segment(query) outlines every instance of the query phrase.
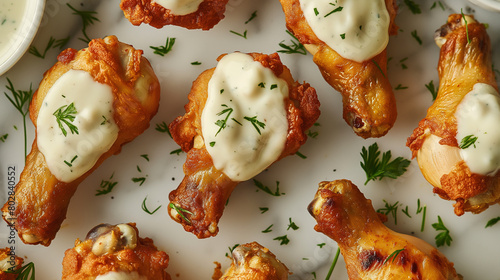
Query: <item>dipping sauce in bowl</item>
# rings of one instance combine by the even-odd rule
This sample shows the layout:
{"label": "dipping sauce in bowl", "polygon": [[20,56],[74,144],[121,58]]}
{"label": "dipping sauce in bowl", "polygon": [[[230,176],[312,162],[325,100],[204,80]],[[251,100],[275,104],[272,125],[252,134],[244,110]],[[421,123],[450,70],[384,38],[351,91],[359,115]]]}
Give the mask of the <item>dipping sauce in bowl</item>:
{"label": "dipping sauce in bowl", "polygon": [[45,0],[0,0],[0,76],[8,70],[18,61],[28,48],[36,34],[42,17],[45,4]]}

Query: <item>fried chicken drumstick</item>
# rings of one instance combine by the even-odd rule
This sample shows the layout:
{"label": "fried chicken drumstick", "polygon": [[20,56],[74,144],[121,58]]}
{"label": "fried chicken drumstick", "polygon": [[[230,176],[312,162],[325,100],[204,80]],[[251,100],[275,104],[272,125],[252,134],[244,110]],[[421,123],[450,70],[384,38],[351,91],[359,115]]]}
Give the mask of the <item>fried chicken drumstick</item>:
{"label": "fried chicken drumstick", "polygon": [[175,25],[190,29],[197,29],[208,30],[214,27],[218,22],[224,18],[224,14],[228,0],[196,0],[184,1],[184,3],[175,3],[183,1],[153,0],[121,0],[120,7],[123,11],[126,18],[134,25],[139,25],[143,23],[148,24],[156,28],[161,28],[166,25]]}
{"label": "fried chicken drumstick", "polygon": [[[346,179],[329,182],[323,182],[319,184],[319,188],[313,200],[308,206],[308,210],[317,222],[315,230],[323,233],[337,242],[345,261],[349,279],[374,279],[378,280],[387,279],[438,279],[442,280],[461,279],[457,274],[453,266],[442,253],[432,246],[424,241],[415,237],[398,233],[391,230],[384,225],[372,205],[370,200],[366,199],[356,186]],[[394,254],[397,250],[399,254]]]}
{"label": "fried chicken drumstick", "polygon": [[276,256],[266,248],[256,242],[243,244],[236,247],[232,252],[232,264],[223,274],[220,270],[220,264],[217,263],[217,267],[212,278],[214,280],[284,280],[288,279],[289,273],[288,268],[276,258]]}
{"label": "fried chicken drumstick", "polygon": [[456,215],[463,215],[465,211],[480,213],[493,204],[500,202],[500,156],[499,152],[500,136],[497,128],[500,121],[500,98],[492,66],[490,40],[484,25],[478,22],[471,16],[454,14],[449,16],[447,23],[437,30],[435,36],[436,43],[441,47],[438,68],[440,82],[437,98],[427,112],[427,116],[422,120],[407,141],[407,145],[416,159],[424,176],[441,198],[448,200],[455,200],[454,211]]}
{"label": "fried chicken drumstick", "polygon": [[19,181],[15,188],[15,211],[7,202],[2,209],[4,221],[14,225],[22,241],[28,244],[41,244],[48,246],[54,238],[66,216],[69,203],[79,184],[110,156],[119,153],[123,145],[131,141],[149,127],[149,121],[156,113],[159,105],[160,89],[159,82],[148,61],[142,57],[142,51],[120,42],[113,36],[90,41],[88,48],[81,50],[67,49],[58,56],[58,62],[45,73],[38,89],[34,95],[29,108],[30,117],[36,129],[36,136]]}
{"label": "fried chicken drumstick", "polygon": [[300,84],[294,81],[289,70],[281,62],[277,54],[266,55],[255,53],[248,54],[234,53],[220,57],[218,67],[204,71],[193,84],[185,110],[185,115],[177,117],[168,127],[174,139],[187,154],[184,170],[185,176],[178,188],[170,193],[170,216],[199,238],[205,238],[216,235],[218,231],[218,223],[230,194],[239,182],[250,179],[276,161],[286,156],[295,154],[307,138],[305,131],[312,126],[319,116],[319,103],[315,90],[306,83]]}
{"label": "fried chicken drumstick", "polygon": [[[388,41],[388,36],[396,34],[398,28],[394,22],[397,11],[397,7],[394,0],[385,0],[385,7],[383,0],[358,2],[354,1],[335,1],[335,6],[327,1],[301,0],[280,0],[286,19],[286,26],[313,56],[313,60],[317,65],[324,78],[333,88],[341,93],[343,102],[343,118],[352,128],[356,134],[364,138],[384,136],[388,132],[395,122],[397,115],[396,103],[393,91],[387,76],[387,56],[385,47]],[[385,19],[384,23],[378,23],[375,25],[387,25],[378,36],[370,33],[375,21],[371,16],[380,12],[388,15],[380,18]],[[352,54],[344,50],[370,50],[366,42],[373,42],[372,46],[376,51],[366,55],[362,54]],[[379,3],[378,10],[367,11],[365,15],[360,12],[363,6],[369,6],[374,3]],[[323,27],[317,23],[332,19],[339,17],[338,21]],[[338,29],[338,34],[323,32],[327,30],[334,30],[335,26],[346,26],[346,30]],[[329,38],[336,38],[341,41],[328,42],[324,42]],[[326,5],[325,11],[320,10],[318,5]],[[344,45],[350,38],[354,38],[351,44]],[[386,38],[384,46],[384,40],[376,37]]]}
{"label": "fried chicken drumstick", "polygon": [[139,237],[139,232],[134,223],[113,225],[101,224],[90,230],[84,241],[76,240],[74,248],[68,249],[65,253],[63,263],[62,280],[75,280],[84,279],[88,280],[111,279],[132,279],[155,280],[171,280],[169,274],[165,271],[169,262],[169,256],[164,252],[157,249],[150,238],[143,238]]}

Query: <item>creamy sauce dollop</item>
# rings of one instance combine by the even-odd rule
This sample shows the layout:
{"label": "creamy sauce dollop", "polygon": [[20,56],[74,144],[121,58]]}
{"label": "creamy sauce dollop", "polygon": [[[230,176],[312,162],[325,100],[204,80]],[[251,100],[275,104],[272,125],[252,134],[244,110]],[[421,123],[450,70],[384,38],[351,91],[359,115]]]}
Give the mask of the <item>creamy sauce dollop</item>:
{"label": "creamy sauce dollop", "polygon": [[204,0],[153,0],[153,2],[154,2],[165,8],[170,10],[172,14],[177,15],[185,15],[196,12],[197,11],[200,4]]}
{"label": "creamy sauce dollop", "polygon": [[223,57],[219,62],[208,85],[208,98],[201,117],[202,127],[202,132],[206,148],[213,160],[214,166],[223,172],[233,181],[245,181],[258,174],[279,158],[284,148],[288,130],[288,123],[284,100],[288,97],[288,86],[286,81],[277,77],[270,69],[265,67],[259,62],[254,61],[250,55],[239,53],[232,53]]}
{"label": "creamy sauce dollop", "polygon": [[317,37],[343,57],[354,61],[361,62],[371,59],[385,49],[389,40],[389,33],[390,17],[385,4],[385,0],[335,0],[331,1],[319,0],[300,0],[300,5],[306,20]]}
{"label": "creamy sauce dollop", "polygon": [[460,153],[469,168],[471,172],[483,175],[495,175],[500,168],[500,130],[498,129],[500,122],[500,94],[490,85],[482,83],[476,83],[473,88],[463,99],[457,108],[455,115],[457,122],[457,134],[456,138],[460,146],[463,138],[467,137],[472,138],[477,137],[477,140],[467,148],[460,149]]}
{"label": "creamy sauce dollop", "polygon": [[37,120],[37,146],[44,156],[51,173],[59,180],[63,182],[71,182],[92,168],[102,154],[109,150],[117,138],[119,129],[113,118],[113,94],[110,86],[96,82],[88,72],[81,70],[69,70],[58,79],[51,88],[44,99]]}
{"label": "creamy sauce dollop", "polygon": [[0,57],[12,46],[16,39],[16,34],[18,33],[25,9],[26,5],[26,1],[20,0],[0,0]]}
{"label": "creamy sauce dollop", "polygon": [[95,280],[147,280],[147,277],[140,275],[135,271],[131,272],[117,271],[111,271],[107,273],[96,277]]}

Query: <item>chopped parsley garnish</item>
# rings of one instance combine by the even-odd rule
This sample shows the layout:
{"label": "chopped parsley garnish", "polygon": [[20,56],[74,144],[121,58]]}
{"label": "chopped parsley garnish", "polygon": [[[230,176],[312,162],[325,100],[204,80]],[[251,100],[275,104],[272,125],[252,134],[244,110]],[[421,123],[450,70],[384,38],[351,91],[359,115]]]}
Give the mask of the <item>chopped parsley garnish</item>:
{"label": "chopped parsley garnish", "polygon": [[159,206],[154,210],[152,212],[148,209],[146,204],[147,196],[146,196],[143,201],[141,206],[142,210],[150,215],[152,215],[160,209],[162,205]]}
{"label": "chopped parsley garnish", "polygon": [[265,84],[266,83],[262,82],[258,84],[259,87],[264,88],[265,88]]}
{"label": "chopped parsley garnish", "polygon": [[487,223],[485,227],[486,228],[491,227],[498,223],[500,221],[500,217],[495,217],[497,218],[490,219]]}
{"label": "chopped parsley garnish", "polygon": [[466,136],[462,139],[460,145],[458,146],[462,149],[466,149],[470,147],[470,146],[474,146],[475,149],[476,147],[476,145],[475,144],[478,138],[479,137],[477,137],[473,135],[470,135]]}
{"label": "chopped parsley garnish", "polygon": [[209,143],[210,147],[214,147],[216,143],[217,142],[213,141]]}
{"label": "chopped parsley garnish", "polygon": [[67,136],[67,132],[65,128],[64,127],[64,123],[68,127],[72,135],[73,134],[79,134],[78,128],[73,124],[72,123],[76,117],[77,111],[74,105],[74,103],[69,104],[71,105],[66,105],[62,106],[56,110],[53,114],[56,118],[56,120],[62,132],[65,137]]}
{"label": "chopped parsley garnish", "polygon": [[411,0],[404,0],[404,2],[408,7],[413,14],[421,14],[422,12],[419,5],[413,1]]}
{"label": "chopped parsley garnish", "polygon": [[284,40],[279,43],[279,46],[283,49],[281,50],[276,51],[280,53],[292,54],[296,53],[299,54],[306,55],[307,53],[306,49],[290,31],[286,30],[287,33],[292,37],[290,46],[286,44],[285,45]]}
{"label": "chopped parsley garnish", "polygon": [[432,80],[427,84],[425,85],[428,90],[431,94],[433,99],[432,98],[433,102],[437,97],[439,86],[435,87],[434,82],[433,84],[433,80]]}
{"label": "chopped parsley garnish", "polygon": [[411,33],[412,37],[420,44],[418,45],[422,45],[422,43],[423,43],[421,38],[418,36],[417,31],[418,30],[413,30]]}
{"label": "chopped parsley garnish", "polygon": [[319,14],[318,9],[316,8],[314,8],[314,12],[317,17]]}
{"label": "chopped parsley garnish", "polygon": [[280,241],[280,245],[285,245],[289,244],[290,240],[288,239],[287,235],[283,235],[285,236],[279,236],[273,239],[273,240],[277,240]]}
{"label": "chopped parsley garnish", "polygon": [[391,261],[391,258],[393,263],[397,257],[401,252],[405,250],[405,248],[400,249],[396,250],[392,253],[384,260],[383,264],[386,264],[390,259]]}
{"label": "chopped parsley garnish", "polygon": [[262,214],[268,211],[270,209],[267,207],[259,207],[260,212],[261,210],[261,214]]}
{"label": "chopped parsley garnish", "polygon": [[164,56],[171,51],[175,43],[176,38],[171,38],[167,37],[166,41],[165,46],[157,46],[159,47],[150,46],[150,48],[154,50],[153,54],[157,54],[161,56]]}
{"label": "chopped parsley garnish", "polygon": [[407,217],[412,218],[410,214],[409,213],[409,209],[407,204],[406,206],[403,210],[402,208],[402,211]]}
{"label": "chopped parsley garnish", "polygon": [[271,90],[275,89],[279,86],[276,84],[272,84],[270,87]]}
{"label": "chopped parsley garnish", "polygon": [[361,156],[363,160],[360,164],[366,174],[367,180],[365,181],[365,185],[371,180],[381,179],[387,177],[395,179],[405,173],[407,169],[411,162],[403,157],[399,157],[391,161],[391,151],[384,152],[382,156],[382,160],[379,159],[380,153],[377,143],[375,143],[368,147],[368,151],[364,146],[362,149]]}
{"label": "chopped parsley garnish", "polygon": [[114,187],[119,183],[117,182],[112,181],[114,174],[114,172],[108,180],[101,180],[100,186],[95,195],[96,196],[107,194],[111,192]]}
{"label": "chopped parsley garnish", "polygon": [[[169,208],[174,209],[179,215],[183,220],[189,224],[191,224],[191,221],[183,214],[186,213],[192,215],[193,215],[193,213],[187,210],[175,205],[172,201],[169,205]],[[234,249],[237,245],[236,246],[232,248]],[[232,253],[232,250],[231,251]]]}
{"label": "chopped parsley garnish", "polygon": [[241,37],[245,39],[247,39],[247,30],[244,31],[243,34],[237,32],[232,30],[230,30],[230,32]]}
{"label": "chopped parsley garnish", "polygon": [[452,240],[452,238],[449,231],[444,224],[440,216],[438,214],[438,222],[431,225],[437,231],[441,231],[440,233],[435,236],[435,240],[436,244],[437,247],[444,246],[445,244],[450,247]]}
{"label": "chopped parsley garnish", "polygon": [[245,116],[244,119],[250,122],[254,127],[257,131],[260,136],[261,134],[260,128],[263,129],[265,129],[265,123],[261,122],[257,120],[257,116],[251,117]]}
{"label": "chopped parsley garnish", "polygon": [[271,229],[273,225],[272,223],[271,225],[266,228],[266,229],[260,232],[265,233],[273,232],[272,231],[272,229]]}
{"label": "chopped parsley garnish", "polygon": [[294,230],[294,231],[299,229],[299,228],[295,223],[295,221],[294,223],[290,217],[289,219],[289,223],[287,229],[287,230],[291,229]]}
{"label": "chopped parsley garnish", "polygon": [[340,34],[340,36],[344,41],[346,34],[346,33],[342,33],[344,34]]}
{"label": "chopped parsley garnish", "polygon": [[83,34],[85,38],[78,38],[82,41],[89,43],[91,40],[87,34],[86,29],[89,25],[94,24],[94,21],[99,21],[98,17],[93,16],[97,14],[97,12],[93,11],[81,11],[74,8],[68,3],[67,2],[67,6],[72,10],[73,10],[73,15],[79,15],[82,19],[83,24],[82,31]]}
{"label": "chopped parsley garnish", "polygon": [[9,134],[5,134],[1,136],[0,139],[1,142],[5,143],[6,139],[7,141],[8,135]]}
{"label": "chopped parsley garnish", "polygon": [[286,193],[281,193],[279,189],[279,181],[276,181],[276,190],[273,192],[270,188],[259,181],[255,179],[253,179],[253,181],[257,188],[273,196],[280,196],[285,194]]}

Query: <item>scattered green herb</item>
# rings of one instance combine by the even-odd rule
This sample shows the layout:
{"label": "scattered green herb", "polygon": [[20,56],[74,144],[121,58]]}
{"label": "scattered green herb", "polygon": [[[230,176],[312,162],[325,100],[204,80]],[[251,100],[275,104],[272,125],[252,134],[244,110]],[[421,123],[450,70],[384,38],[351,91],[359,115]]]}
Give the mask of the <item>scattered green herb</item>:
{"label": "scattered green herb", "polygon": [[191,62],[191,65],[201,65],[202,63],[198,61],[193,61],[195,62]]}
{"label": "scattered green herb", "polygon": [[327,275],[325,279],[325,280],[329,280],[337,263],[340,253],[340,248],[338,248],[336,254],[332,263],[329,270]]}
{"label": "scattered green herb", "polygon": [[341,39],[343,39],[344,41],[346,34],[347,33],[342,33],[344,34],[340,34]]}
{"label": "scattered green herb", "polygon": [[377,143],[370,145],[367,151],[363,146],[361,154],[363,160],[360,164],[366,174],[367,180],[365,181],[365,185],[371,180],[381,179],[387,177],[395,179],[405,173],[407,169],[411,162],[403,157],[399,157],[391,161],[391,151],[384,152],[382,156],[382,161],[379,160],[380,152]]}
{"label": "scattered green herb", "polygon": [[471,41],[469,37],[468,23],[466,18],[463,12],[463,9],[461,9],[461,14],[465,24],[466,30],[466,34],[467,40],[470,45]]}
{"label": "scattered green herb", "polygon": [[384,260],[383,264],[385,264],[390,260],[392,259],[392,263],[394,262],[397,257],[401,252],[405,250],[405,248],[400,249],[396,250],[391,254]]}
{"label": "scattered green herb", "polygon": [[175,150],[174,150],[170,152],[171,156],[173,154],[179,155],[184,151],[180,148]]}
{"label": "scattered green herb", "polygon": [[410,218],[412,218],[410,214],[409,213],[409,209],[408,205],[403,209],[402,210],[402,211],[404,214]]}
{"label": "scattered green herb", "polygon": [[259,207],[260,212],[261,210],[261,214],[262,214],[268,211],[270,209],[267,207]]}
{"label": "scattered green herb", "polygon": [[145,160],[149,162],[149,158],[148,154],[144,154],[140,155],[141,157],[145,159]]}
{"label": "scattered green herb", "polygon": [[[325,18],[329,16],[334,13],[339,12],[343,10],[343,8],[344,7],[340,6],[338,7],[337,7],[328,13],[324,16]],[[329,3],[330,5],[335,6],[335,4],[331,3]]]}
{"label": "scattered green herb", "polygon": [[476,147],[476,145],[475,144],[478,138],[479,137],[477,137],[473,135],[470,135],[466,136],[462,139],[460,145],[458,146],[462,149],[466,149],[470,147],[470,146],[474,146],[475,149]]}
{"label": "scattered green herb", "polygon": [[298,40],[290,31],[286,30],[287,33],[292,37],[290,46],[286,44],[285,45],[284,40],[279,43],[279,46],[283,49],[276,51],[280,53],[293,54],[300,54],[304,55],[308,54],[303,44],[301,44]]}
{"label": "scattered green herb", "polygon": [[168,134],[172,139],[172,136],[169,130],[168,125],[164,120],[162,123],[158,124],[156,124],[155,130],[160,132],[163,133],[168,133]]}
{"label": "scattered green herb", "polygon": [[290,240],[288,239],[287,235],[283,235],[285,236],[279,236],[273,239],[273,240],[277,240],[280,241],[280,245],[285,245],[289,244]]}
{"label": "scattered green herb", "polygon": [[500,221],[500,217],[495,217],[497,218],[490,219],[487,223],[485,227],[486,228],[494,226],[494,225]]}
{"label": "scattered green herb", "polygon": [[393,204],[388,203],[386,200],[383,200],[385,204],[384,208],[381,208],[376,211],[379,213],[381,213],[387,216],[389,215],[389,214],[393,216],[395,223],[396,226],[397,224],[397,213],[399,205],[399,201]]}
{"label": "scattered green herb", "polygon": [[40,58],[44,59],[48,51],[52,48],[57,48],[62,49],[68,42],[70,38],[69,36],[65,38],[57,40],[51,36],[43,52],[40,52],[36,47],[32,45],[29,49],[28,52],[33,55]]}
{"label": "scattered green herb", "polygon": [[318,247],[322,248],[327,244],[325,243],[321,243],[317,244]]}
{"label": "scattered green herb", "polygon": [[159,47],[150,46],[150,48],[154,50],[153,54],[157,54],[161,56],[164,56],[169,53],[172,49],[175,43],[176,38],[173,38],[167,37],[166,42],[164,46],[157,46]]}
{"label": "scattered green herb", "polygon": [[272,223],[271,225],[266,228],[266,229],[261,232],[263,233],[267,233],[272,232],[272,229],[271,229],[273,225]]}
{"label": "scattered green herb", "polygon": [[401,66],[403,70],[408,69],[407,64],[406,66],[405,61],[409,58],[407,57],[404,58],[399,61]]}
{"label": "scattered green herb", "polygon": [[421,38],[418,36],[417,31],[418,30],[413,30],[411,33],[412,37],[420,44],[418,45],[422,45],[422,43],[423,43]]}
{"label": "scattered green herb", "polygon": [[437,247],[444,246],[445,244],[450,247],[452,240],[452,238],[449,231],[444,224],[440,216],[438,214],[438,222],[431,225],[437,231],[441,231],[440,233],[436,235],[435,239],[436,245]]}
{"label": "scattered green herb", "polygon": [[161,208],[162,205],[159,206],[154,210],[152,212],[148,209],[146,204],[147,196],[146,196],[143,201],[141,206],[142,210],[150,215],[152,215]]}
{"label": "scattered green herb", "polygon": [[291,229],[294,230],[298,230],[299,228],[295,223],[295,221],[294,223],[290,217],[289,219],[289,224],[287,228],[287,230]]}
{"label": "scattered green herb", "polygon": [[413,14],[420,14],[422,13],[419,5],[413,1],[411,0],[404,0],[404,2],[408,7]]}
{"label": "scattered green herb", "polygon": [[395,90],[399,90],[408,89],[408,86],[402,86],[401,84],[397,84],[399,85],[395,88]]}
{"label": "scattered green herb", "polygon": [[134,183],[139,183],[139,186],[142,186],[146,179],[146,177],[135,177],[131,179]]}
{"label": "scattered green herb", "polygon": [[276,84],[272,84],[270,88],[272,90],[277,88],[279,86]]}
{"label": "scattered green herb", "polygon": [[303,159],[307,159],[307,156],[306,156],[300,152],[298,150],[295,154],[301,158]]}
{"label": "scattered green herb", "polygon": [[5,134],[1,136],[0,139],[1,142],[5,143],[6,139],[7,141],[8,135],[9,134]]}
{"label": "scattered green herb", "polygon": [[439,86],[435,87],[434,82],[433,84],[433,80],[432,80],[427,84],[425,85],[428,90],[431,94],[433,99],[432,98],[433,102],[437,97]]}
{"label": "scattered green herb", "polygon": [[209,143],[210,147],[214,147],[216,143],[217,142],[213,141]]}
{"label": "scattered green herb", "polygon": [[[193,215],[193,213],[187,210],[175,205],[172,201],[169,205],[169,208],[174,209],[179,215],[183,220],[189,224],[191,224],[191,221],[182,213],[186,213],[192,215]],[[237,245],[236,246],[232,248],[234,249]],[[232,250],[231,251],[232,253]]]}
{"label": "scattered green herb", "polygon": [[64,162],[67,166],[72,167],[73,162],[79,157],[76,155],[69,161],[71,162],[69,162],[65,160],[64,161]]}
{"label": "scattered green herb", "polygon": [[421,232],[423,232],[425,228],[426,211],[427,207],[425,204],[423,207],[421,207],[420,200],[419,198],[417,201],[417,209],[416,214],[420,214],[422,212],[423,214],[421,226]]}
{"label": "scattered green herb", "polygon": [[249,121],[254,127],[257,131],[260,136],[261,134],[260,128],[265,129],[265,123],[261,122],[257,120],[257,116],[251,117],[245,116],[244,119],[245,120]]}
{"label": "scattered green herb", "polygon": [[33,262],[31,262],[27,264],[18,269],[14,270],[10,270],[6,271],[6,273],[17,274],[16,280],[35,280],[35,266]]}
{"label": "scattered green herb", "polygon": [[[13,84],[9,78],[7,78],[8,85],[5,87],[12,93],[10,97],[5,91],[4,93],[7,98],[22,116],[23,120],[24,134],[24,154],[26,160],[27,154],[27,135],[26,118],[29,112],[29,108],[28,106],[33,94],[31,83],[28,91],[16,90]],[[13,127],[17,130],[16,126]]]}
{"label": "scattered green herb", "polygon": [[62,132],[65,137],[67,136],[67,132],[65,129],[63,124],[67,124],[66,125],[69,129],[72,135],[73,134],[79,134],[78,129],[74,124],[72,124],[76,116],[77,112],[76,107],[75,109],[74,103],[69,104],[71,105],[66,105],[62,106],[56,110],[53,114],[56,118],[58,125]]}
{"label": "scattered green herb", "polygon": [[220,120],[218,120],[214,123],[218,126],[219,126],[219,130],[216,132],[215,136],[217,136],[222,129],[226,128],[228,120],[234,109],[229,107],[225,104],[220,105],[225,108],[221,112],[217,113],[217,116],[221,116],[222,115],[227,114],[225,118]]}
{"label": "scattered green herb", "polygon": [[67,2],[67,6],[72,10],[74,15],[79,15],[82,19],[83,25],[82,30],[82,34],[83,34],[85,38],[78,38],[81,40],[87,43],[89,43],[91,40],[88,35],[87,36],[86,30],[89,25],[94,24],[94,21],[99,21],[98,17],[93,16],[97,14],[97,12],[93,11],[81,11],[74,8],[68,3]]}
{"label": "scattered green herb", "polygon": [[228,256],[229,258],[230,253],[231,255],[232,253],[233,252],[235,248],[236,248],[241,244],[236,244],[232,247],[228,247],[229,251],[230,252],[225,254],[227,258]]}
{"label": "scattered green herb", "polygon": [[230,30],[230,32],[241,37],[245,39],[247,39],[247,30],[244,31],[243,34],[237,32],[232,30]]}
{"label": "scattered green herb", "polygon": [[371,60],[374,64],[379,70],[383,76],[385,79],[386,77],[386,76],[384,72],[378,63],[373,59]]}
{"label": "scattered green herb", "polygon": [[114,187],[119,183],[117,182],[112,181],[114,174],[114,172],[108,180],[101,180],[100,186],[95,195],[96,196],[107,194],[111,192]]}
{"label": "scattered green herb", "polygon": [[254,11],[251,15],[249,19],[244,23],[247,24],[255,18],[257,17],[257,11]]}
{"label": "scattered green herb", "polygon": [[445,10],[445,8],[441,1],[435,1],[431,7],[430,6],[430,10],[435,9],[433,8],[437,7],[438,4],[444,12]]}
{"label": "scattered green herb", "polygon": [[279,189],[279,181],[276,181],[276,191],[272,192],[270,188],[259,181],[255,179],[253,179],[254,183],[258,189],[259,189],[273,196],[278,196],[285,195],[285,193],[281,193]]}

